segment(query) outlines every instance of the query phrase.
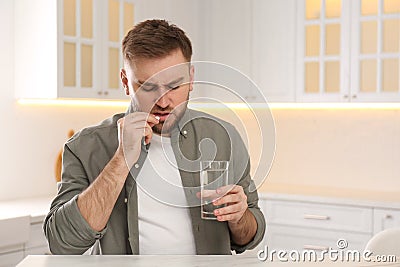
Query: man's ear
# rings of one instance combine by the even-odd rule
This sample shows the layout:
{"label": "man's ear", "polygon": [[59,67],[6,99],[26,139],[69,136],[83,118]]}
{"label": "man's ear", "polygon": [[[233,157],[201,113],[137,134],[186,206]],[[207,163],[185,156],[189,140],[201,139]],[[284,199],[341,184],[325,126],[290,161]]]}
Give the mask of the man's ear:
{"label": "man's ear", "polygon": [[192,64],[190,67],[189,75],[190,73],[190,83],[189,90],[191,91],[193,90],[194,76],[194,70],[195,72],[194,67]]}
{"label": "man's ear", "polygon": [[129,90],[128,79],[126,74],[126,70],[122,68],[120,70],[120,77],[123,87],[125,91],[125,93],[128,97],[129,93],[130,95]]}

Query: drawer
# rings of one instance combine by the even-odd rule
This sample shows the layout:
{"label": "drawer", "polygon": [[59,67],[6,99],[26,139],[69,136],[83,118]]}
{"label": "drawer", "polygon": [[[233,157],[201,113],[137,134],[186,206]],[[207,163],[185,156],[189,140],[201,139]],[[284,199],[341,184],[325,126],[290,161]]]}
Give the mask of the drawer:
{"label": "drawer", "polygon": [[30,248],[47,246],[47,244],[48,244],[43,231],[42,223],[37,223],[35,224],[31,224],[30,227],[30,232],[29,241],[25,244],[25,248]]}
{"label": "drawer", "polygon": [[328,249],[330,247],[333,249],[339,249],[337,243],[339,239],[345,239],[348,245],[345,249],[363,251],[367,243],[372,236],[372,234],[348,233],[339,231],[319,230],[299,227],[285,226],[271,225],[268,229],[266,240],[266,244],[270,252],[272,249],[279,250],[296,250],[301,251],[307,249],[315,250],[315,251]]}
{"label": "drawer", "polygon": [[13,267],[23,260],[24,256],[23,251],[21,250],[19,251],[17,251],[9,253],[4,254],[0,254],[0,267]]}
{"label": "drawer", "polygon": [[3,247],[7,247],[16,245],[23,244],[28,241],[29,236],[30,216],[22,216],[24,217],[19,217],[7,219],[0,220],[0,251]]}
{"label": "drawer", "polygon": [[336,205],[320,204],[304,202],[272,201],[268,201],[266,204],[266,216],[269,224],[289,225],[323,229],[345,231],[352,231],[362,233],[372,233],[373,212],[372,208],[362,208],[340,205]]}
{"label": "drawer", "polygon": [[400,210],[384,209],[375,208],[374,211],[374,234],[375,234],[386,229],[396,227],[400,227]]}

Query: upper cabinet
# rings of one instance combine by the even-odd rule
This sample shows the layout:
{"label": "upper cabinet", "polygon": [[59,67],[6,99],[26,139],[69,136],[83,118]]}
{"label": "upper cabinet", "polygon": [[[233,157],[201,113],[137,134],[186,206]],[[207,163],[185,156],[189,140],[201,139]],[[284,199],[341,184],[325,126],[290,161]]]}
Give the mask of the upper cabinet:
{"label": "upper cabinet", "polygon": [[128,0],[46,0],[15,0],[15,85],[17,98],[89,98],[112,99],[126,99],[119,80],[119,71],[122,65],[121,41],[126,32],[134,25],[134,3]]}
{"label": "upper cabinet", "polygon": [[233,85],[234,92],[208,89],[205,84],[197,84],[191,96],[221,99],[225,102],[239,101],[264,102],[264,95],[268,102],[355,102],[359,101],[378,102],[400,102],[400,0],[191,0],[15,0],[15,85],[17,98],[81,98],[126,99],[119,80],[119,70],[122,66],[121,41],[128,30],[137,22],[152,18],[162,18],[176,24],[184,30],[192,41],[194,54],[193,60],[212,61],[224,64],[254,81],[258,88],[237,77],[213,77],[221,74],[210,70],[199,70],[195,75],[211,75],[213,79],[225,81]]}
{"label": "upper cabinet", "polygon": [[[251,37],[252,41],[252,78],[266,98],[267,102],[291,102],[295,101],[295,51],[296,43],[295,38],[296,12],[295,14],[297,0],[253,0],[252,14],[251,18],[252,26],[252,33]],[[262,102],[259,96],[254,100],[257,102]]]}
{"label": "upper cabinet", "polygon": [[297,15],[297,29],[296,100],[300,102],[327,102],[331,101],[340,102],[360,102],[364,101],[373,102],[385,102],[400,101],[399,78],[400,0],[357,0],[353,1],[335,0],[303,0],[298,2]]}
{"label": "upper cabinet", "polygon": [[[230,71],[223,66],[210,68],[215,69],[203,77],[209,76],[210,80],[229,88],[210,86],[208,90],[202,88],[207,94],[205,97],[219,101],[233,102],[242,101],[253,101],[257,94],[246,85],[246,79],[240,79],[246,76],[251,77],[252,62],[251,49],[252,42],[251,38],[252,32],[252,21],[250,20],[252,11],[252,1],[244,0],[227,0],[211,1],[213,0],[204,2],[206,12],[204,12],[203,22],[204,28],[204,60],[223,64],[234,69]],[[230,89],[237,93],[240,97],[231,92]],[[235,77],[222,77],[227,75]]]}

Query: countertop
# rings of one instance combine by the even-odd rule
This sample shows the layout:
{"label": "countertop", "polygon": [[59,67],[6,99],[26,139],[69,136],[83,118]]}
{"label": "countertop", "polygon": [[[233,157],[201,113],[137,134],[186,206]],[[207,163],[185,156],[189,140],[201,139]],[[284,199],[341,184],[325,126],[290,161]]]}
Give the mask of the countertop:
{"label": "countertop", "polygon": [[62,267],[79,266],[83,267],[106,266],[117,266],[121,267],[130,266],[140,267],[149,266],[197,266],[201,267],[218,266],[218,267],[225,266],[267,266],[271,267],[278,266],[315,266],[344,266],[348,267],[353,266],[366,267],[370,266],[373,267],[382,266],[399,267],[400,263],[376,263],[372,262],[368,263],[346,262],[286,262],[281,262],[259,261],[257,257],[243,256],[196,256],[148,256],[128,255],[130,256],[29,256],[22,261],[17,267],[46,267],[53,266]]}
{"label": "countertop", "polygon": [[265,199],[299,201],[329,204],[337,204],[357,206],[372,207],[391,209],[400,209],[400,192],[390,192],[370,191],[345,188],[336,188],[300,185],[294,185],[271,183],[267,182],[258,189],[259,197]]}
{"label": "countertop", "polygon": [[8,201],[0,201],[0,220],[13,218],[25,216],[30,216],[30,221],[32,224],[37,223],[42,223],[47,213],[49,212],[50,204],[54,196],[46,196],[44,197],[31,198]]}

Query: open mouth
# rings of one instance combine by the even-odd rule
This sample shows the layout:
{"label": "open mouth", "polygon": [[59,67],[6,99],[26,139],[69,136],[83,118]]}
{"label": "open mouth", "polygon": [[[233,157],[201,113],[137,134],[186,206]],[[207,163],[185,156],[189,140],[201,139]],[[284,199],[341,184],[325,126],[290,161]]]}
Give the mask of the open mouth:
{"label": "open mouth", "polygon": [[167,119],[170,114],[171,113],[153,113],[153,115],[159,117],[159,121],[162,122],[163,122]]}

